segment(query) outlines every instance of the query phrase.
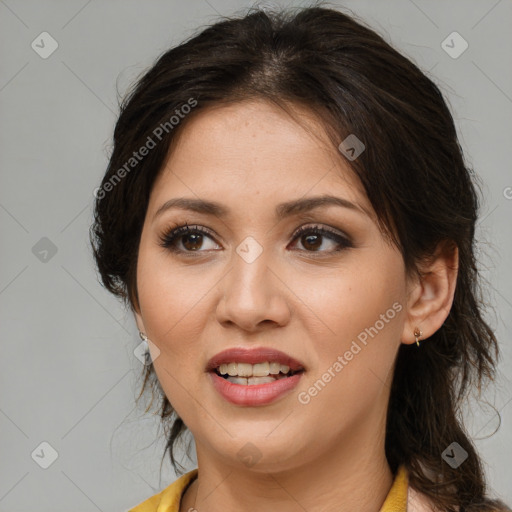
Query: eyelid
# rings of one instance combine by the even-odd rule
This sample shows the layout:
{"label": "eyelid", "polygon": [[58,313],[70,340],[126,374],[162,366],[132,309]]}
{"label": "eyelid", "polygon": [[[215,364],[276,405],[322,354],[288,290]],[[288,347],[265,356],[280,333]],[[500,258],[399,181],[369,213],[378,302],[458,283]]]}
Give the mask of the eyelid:
{"label": "eyelid", "polygon": [[[167,249],[171,249],[175,241],[181,236],[190,232],[198,232],[207,236],[213,240],[218,246],[218,242],[215,240],[216,236],[210,229],[198,224],[190,224],[186,223],[175,223],[169,227],[165,228],[158,238],[161,246]],[[182,251],[176,248],[175,252],[186,252],[191,254],[195,251]],[[172,239],[173,244],[169,244],[170,239]],[[201,253],[206,251],[197,251]]]}
{"label": "eyelid", "polygon": [[312,251],[300,250],[300,252],[305,252],[316,257],[328,256],[339,252],[346,249],[355,247],[351,237],[338,229],[316,223],[313,225],[304,225],[297,229],[292,236],[292,244],[303,235],[302,234],[310,232],[313,233],[317,233],[337,243],[337,248],[330,251]]}
{"label": "eyelid", "polygon": [[[353,248],[354,244],[351,237],[340,230],[327,226],[316,223],[301,226],[295,230],[291,236],[291,244],[295,243],[303,233],[315,233],[327,238],[336,243],[338,248],[328,251],[309,251],[305,249],[299,249],[298,251],[319,257],[339,252],[348,248]],[[175,223],[171,226],[165,229],[159,237],[160,245],[166,249],[176,253],[192,256],[202,252],[209,252],[212,250],[185,251],[181,249],[177,249],[175,245],[177,240],[182,236],[188,233],[200,233],[205,235],[218,245],[215,234],[210,229],[198,224],[190,224],[186,223]]]}
{"label": "eyelid", "polygon": [[292,236],[294,240],[296,238],[305,232],[315,231],[319,231],[323,234],[330,235],[336,237],[342,238],[348,242],[351,242],[351,237],[344,233],[344,232],[332,227],[316,223],[312,225],[310,224],[304,225],[296,229]]}

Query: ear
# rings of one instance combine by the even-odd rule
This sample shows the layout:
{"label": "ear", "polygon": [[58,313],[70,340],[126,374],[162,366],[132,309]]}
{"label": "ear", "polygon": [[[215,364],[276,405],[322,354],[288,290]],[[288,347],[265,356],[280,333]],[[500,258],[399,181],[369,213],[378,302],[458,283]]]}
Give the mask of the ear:
{"label": "ear", "polygon": [[452,242],[446,241],[438,244],[434,254],[419,265],[421,277],[417,276],[408,280],[408,293],[406,319],[401,339],[404,344],[411,344],[415,342],[414,329],[419,328],[422,333],[420,340],[428,338],[440,328],[448,316],[453,302],[458,272],[458,247]]}
{"label": "ear", "polygon": [[139,331],[143,332],[141,333],[146,333],[143,320],[141,315],[140,310],[134,310],[134,315],[137,326]]}
{"label": "ear", "polygon": [[137,292],[135,290],[135,293],[130,295],[130,300],[132,307],[132,311],[134,315],[138,330],[141,332],[146,333],[142,316]]}

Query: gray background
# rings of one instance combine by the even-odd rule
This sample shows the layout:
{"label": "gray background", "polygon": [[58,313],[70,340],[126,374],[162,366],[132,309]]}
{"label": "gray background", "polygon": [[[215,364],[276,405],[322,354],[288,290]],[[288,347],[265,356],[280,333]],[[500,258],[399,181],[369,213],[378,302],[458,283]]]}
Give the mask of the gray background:
{"label": "gray background", "polygon": [[[132,352],[139,342],[132,316],[97,283],[87,238],[91,217],[93,193],[105,171],[117,109],[117,88],[120,93],[163,51],[191,34],[195,28],[214,21],[218,14],[230,15],[252,4],[230,0],[158,1],[30,1],[0,0],[0,145],[0,222],[2,233],[0,277],[1,338],[0,377],[0,511],[118,511],[130,508],[176,479],[166,460],[160,479],[159,471],[163,442],[159,437],[158,418],[135,406],[143,366]],[[488,299],[496,305],[487,318],[497,330],[503,354],[497,386],[486,395],[503,417],[501,429],[491,438],[499,417],[489,406],[473,405],[468,426],[484,459],[492,490],[511,504],[512,390],[508,376],[512,367],[511,319],[512,203],[512,176],[510,170],[512,123],[512,1],[478,1],[362,0],[331,3],[350,8],[430,75],[449,99],[468,161],[485,182],[482,216],[478,229],[484,273],[490,284]],[[45,60],[31,48],[31,43],[46,30],[58,43],[58,49]],[[440,45],[455,30],[469,43],[469,48],[455,60]],[[40,443],[48,442],[59,456],[46,470],[38,464],[50,461],[51,450]],[[279,5],[306,5],[306,2],[274,2]]]}

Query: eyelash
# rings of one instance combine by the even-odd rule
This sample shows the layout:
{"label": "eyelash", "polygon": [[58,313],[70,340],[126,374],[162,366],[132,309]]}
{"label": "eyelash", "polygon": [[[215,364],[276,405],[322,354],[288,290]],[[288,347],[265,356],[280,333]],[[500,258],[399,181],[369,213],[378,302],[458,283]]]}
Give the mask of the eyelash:
{"label": "eyelash", "polygon": [[[197,257],[197,253],[206,252],[201,250],[195,251],[184,251],[176,247],[176,241],[183,235],[195,233],[193,234],[201,233],[213,239],[211,232],[201,226],[195,225],[190,226],[186,224],[172,228],[165,232],[159,237],[161,246],[169,250],[174,253],[181,253],[187,256]],[[305,233],[310,233],[324,236],[338,243],[338,248],[331,251],[309,251],[303,248],[299,251],[306,252],[314,255],[319,254],[330,254],[337,253],[345,249],[355,247],[350,239],[330,229],[315,225],[313,226],[303,226],[294,233],[292,243],[298,239]]]}

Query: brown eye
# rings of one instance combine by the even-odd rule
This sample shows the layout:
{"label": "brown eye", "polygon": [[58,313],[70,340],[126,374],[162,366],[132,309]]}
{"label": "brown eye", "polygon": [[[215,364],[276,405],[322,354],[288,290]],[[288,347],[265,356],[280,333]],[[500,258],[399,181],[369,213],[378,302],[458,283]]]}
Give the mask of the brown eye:
{"label": "brown eye", "polygon": [[[160,245],[168,249],[173,252],[188,255],[204,252],[207,250],[217,250],[218,247],[209,231],[201,226],[191,226],[185,225],[174,228],[163,234],[160,238]],[[310,253],[329,254],[338,252],[342,250],[354,246],[349,238],[335,231],[317,226],[307,226],[299,229],[296,233],[293,239],[293,243],[299,241],[303,248],[298,250]],[[212,242],[214,247],[207,247],[205,250],[204,244],[208,241]],[[323,247],[327,244],[327,250]],[[332,246],[329,251],[329,244]]]}
{"label": "brown eye", "polygon": [[[339,251],[349,247],[353,247],[352,242],[346,237],[329,229],[318,227],[320,226],[307,226],[299,229],[294,238],[294,242],[298,239],[306,252],[330,253]],[[324,243],[325,239],[329,240],[335,248],[332,250],[319,250]]]}
{"label": "brown eye", "polygon": [[304,247],[308,250],[314,250],[316,251],[322,244],[322,235],[315,234],[311,234],[309,235],[304,235],[301,237],[301,241]]}
{"label": "brown eye", "polygon": [[202,244],[202,240],[203,234],[191,233],[189,234],[182,235],[182,243],[184,247],[188,250],[194,251],[200,249]]}
{"label": "brown eye", "polygon": [[207,238],[213,242],[214,241],[208,231],[200,226],[192,226],[184,225],[171,230],[160,237],[160,245],[174,252],[188,253],[201,252]]}

